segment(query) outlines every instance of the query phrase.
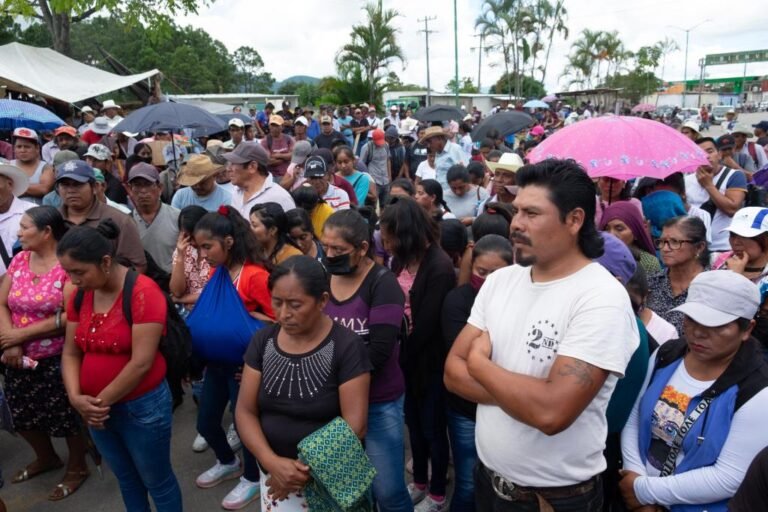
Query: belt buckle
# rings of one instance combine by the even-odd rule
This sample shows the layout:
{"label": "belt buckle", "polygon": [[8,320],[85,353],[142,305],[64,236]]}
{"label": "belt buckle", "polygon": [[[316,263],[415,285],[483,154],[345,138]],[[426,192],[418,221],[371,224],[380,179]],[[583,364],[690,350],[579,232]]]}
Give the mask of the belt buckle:
{"label": "belt buckle", "polygon": [[500,475],[492,471],[491,476],[491,480],[494,491],[498,497],[507,501],[516,501],[511,494],[515,489],[515,485],[504,478]]}

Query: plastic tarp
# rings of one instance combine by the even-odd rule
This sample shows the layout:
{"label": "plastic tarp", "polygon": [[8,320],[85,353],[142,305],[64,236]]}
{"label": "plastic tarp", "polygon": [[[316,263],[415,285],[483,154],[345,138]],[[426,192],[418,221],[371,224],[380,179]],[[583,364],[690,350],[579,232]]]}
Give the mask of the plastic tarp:
{"label": "plastic tarp", "polygon": [[210,113],[220,115],[232,113],[233,105],[226,104],[201,100],[181,98],[177,98],[173,96],[170,96],[171,101],[178,103],[182,103],[196,106]]}
{"label": "plastic tarp", "polygon": [[76,61],[51,49],[34,47],[16,43],[0,46],[0,85],[5,85],[10,89],[71,103],[76,102],[124,88],[159,73],[156,69],[143,73],[125,76],[117,75]]}

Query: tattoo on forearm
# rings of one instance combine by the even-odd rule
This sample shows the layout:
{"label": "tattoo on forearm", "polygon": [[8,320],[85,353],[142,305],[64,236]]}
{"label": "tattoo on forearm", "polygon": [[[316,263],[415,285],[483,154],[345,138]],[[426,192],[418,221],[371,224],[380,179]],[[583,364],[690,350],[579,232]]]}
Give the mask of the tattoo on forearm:
{"label": "tattoo on forearm", "polygon": [[591,373],[593,366],[585,362],[577,360],[574,361],[566,363],[563,367],[559,368],[558,373],[561,376],[572,376],[576,378],[580,386],[585,387],[591,387],[595,383]]}

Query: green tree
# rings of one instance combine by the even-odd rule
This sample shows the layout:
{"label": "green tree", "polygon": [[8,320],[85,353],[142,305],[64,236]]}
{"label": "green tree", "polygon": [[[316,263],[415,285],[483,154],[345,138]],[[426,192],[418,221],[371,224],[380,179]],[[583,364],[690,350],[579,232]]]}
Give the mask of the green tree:
{"label": "green tree", "polygon": [[679,46],[675,40],[671,39],[667,36],[665,36],[664,40],[657,42],[655,46],[658,48],[661,54],[662,66],[660,76],[660,78],[663,82],[665,70],[666,56],[669,54],[680,50]]}
{"label": "green tree", "polygon": [[450,92],[454,94],[459,93],[478,93],[479,90],[474,84],[471,77],[464,77],[461,81],[458,88],[455,78],[450,80],[446,86],[446,91]]}
{"label": "green tree", "polygon": [[277,90],[277,93],[283,95],[294,95],[298,93],[298,90],[302,84],[302,82],[294,81],[287,81],[281,83]]}
{"label": "green tree", "polygon": [[4,45],[18,40],[22,32],[20,25],[10,16],[6,15],[0,15],[0,45]]}
{"label": "green tree", "polygon": [[209,0],[3,0],[2,5],[4,13],[13,16],[21,16],[28,20],[37,20],[42,22],[50,33],[53,47],[57,51],[70,56],[71,51],[70,38],[72,28],[100,11],[107,11],[114,17],[121,20],[130,27],[144,26],[151,27],[150,33],[156,36],[167,35],[173,24],[173,18],[188,13],[197,13],[198,5],[206,5]]}
{"label": "green tree", "polygon": [[239,83],[243,92],[270,92],[274,83],[274,79],[271,74],[263,71],[264,63],[259,53],[253,48],[249,46],[240,46],[232,55],[233,62],[237,69],[237,75]]}
{"label": "green tree", "polygon": [[301,83],[295,92],[299,97],[299,105],[316,105],[321,96],[321,91],[318,85],[310,83]]}
{"label": "green tree", "polygon": [[622,96],[630,100],[634,103],[639,103],[643,97],[655,91],[661,85],[661,81],[656,77],[652,71],[647,71],[639,69],[635,69],[624,74],[617,73],[607,77],[603,84],[605,87],[623,89],[621,92]]}
{"label": "green tree", "polygon": [[[544,96],[546,93],[545,87],[540,81],[530,77],[530,76],[525,75],[520,77],[521,89],[521,97],[528,98],[534,97],[538,98]],[[503,94],[506,90],[509,83],[517,81],[517,77],[507,77],[506,75],[502,75],[496,83],[489,88],[489,93],[494,94]]]}
{"label": "green tree", "polygon": [[389,9],[383,10],[375,4],[366,4],[364,9],[367,17],[366,23],[352,26],[351,41],[343,46],[336,55],[336,63],[341,75],[345,74],[351,65],[359,68],[363,74],[367,87],[367,100],[371,102],[376,101],[377,96],[381,94],[382,88],[381,82],[389,66],[396,61],[405,62],[405,56],[397,41],[398,30],[393,25],[393,20],[399,15],[397,11]]}
{"label": "green tree", "polygon": [[555,34],[559,34],[565,39],[569,37],[569,32],[567,22],[567,11],[564,6],[564,0],[556,0],[554,6],[543,0],[549,6],[544,8],[545,18],[542,24],[548,29],[547,42],[547,49],[542,70],[541,82],[545,83],[549,60]]}

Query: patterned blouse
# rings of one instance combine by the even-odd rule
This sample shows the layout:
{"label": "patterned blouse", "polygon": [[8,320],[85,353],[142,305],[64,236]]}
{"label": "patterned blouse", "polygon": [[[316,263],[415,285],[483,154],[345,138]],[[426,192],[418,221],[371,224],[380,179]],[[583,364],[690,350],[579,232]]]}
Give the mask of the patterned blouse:
{"label": "patterned blouse", "polygon": [[[31,251],[23,251],[13,258],[7,273],[12,282],[8,297],[8,307],[11,313],[12,323],[15,328],[23,328],[54,316],[59,308],[63,309],[63,291],[64,285],[68,280],[68,276],[59,263],[46,273],[41,275],[34,274],[31,270],[29,264]],[[56,336],[33,340],[24,343],[23,348],[25,355],[33,359],[40,359],[60,355],[64,340],[64,336]]]}
{"label": "patterned blouse", "polygon": [[668,270],[647,276],[649,292],[647,300],[647,306],[658,315],[672,324],[680,335],[684,335],[683,326],[683,313],[670,311],[686,302],[688,290],[684,290],[680,295],[675,296],[672,290],[668,275]]}
{"label": "patterned blouse", "polygon": [[[186,281],[186,287],[185,294],[197,294],[201,292],[208,281],[211,274],[211,268],[207,260],[199,257],[199,251],[191,246],[187,246],[184,256],[184,270]],[[178,250],[175,248],[172,257],[172,264],[175,265],[178,259]]]}

